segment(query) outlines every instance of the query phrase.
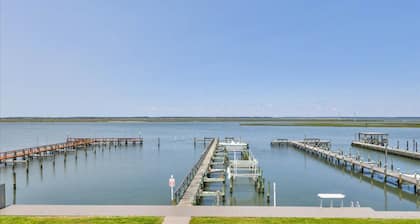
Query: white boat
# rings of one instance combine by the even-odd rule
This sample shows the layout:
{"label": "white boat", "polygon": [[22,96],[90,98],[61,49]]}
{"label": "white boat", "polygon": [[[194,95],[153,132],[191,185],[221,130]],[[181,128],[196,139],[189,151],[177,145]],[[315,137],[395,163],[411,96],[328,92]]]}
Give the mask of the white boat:
{"label": "white boat", "polygon": [[227,140],[219,142],[219,146],[225,147],[228,151],[240,150],[244,150],[248,148],[248,144],[244,142],[232,140],[233,139],[228,139],[230,140]]}

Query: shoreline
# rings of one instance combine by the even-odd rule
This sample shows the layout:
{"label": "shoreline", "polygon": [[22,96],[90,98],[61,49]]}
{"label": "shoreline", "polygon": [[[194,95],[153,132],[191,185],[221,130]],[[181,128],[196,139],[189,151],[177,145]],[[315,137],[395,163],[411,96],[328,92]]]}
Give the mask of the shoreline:
{"label": "shoreline", "polygon": [[295,118],[253,117],[9,117],[5,118],[0,118],[0,124],[3,123],[169,123],[188,122],[192,123],[209,122],[237,122],[241,126],[298,126],[321,127],[338,127],[391,128],[420,128],[420,118],[415,117],[405,118],[390,118],[386,117],[382,118],[377,117],[367,118],[336,118],[332,117],[318,118]]}

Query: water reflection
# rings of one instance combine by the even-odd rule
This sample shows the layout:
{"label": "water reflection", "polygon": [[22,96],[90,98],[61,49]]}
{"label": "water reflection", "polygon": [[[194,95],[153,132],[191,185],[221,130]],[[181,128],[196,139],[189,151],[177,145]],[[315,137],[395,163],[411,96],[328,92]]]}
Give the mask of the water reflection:
{"label": "water reflection", "polygon": [[[277,183],[277,204],[284,206],[316,206],[320,204],[315,194],[322,192],[344,192],[347,196],[346,206],[351,200],[360,202],[362,206],[368,206],[381,210],[415,210],[419,208],[419,198],[408,192],[411,187],[404,186],[403,191],[389,184],[384,184],[381,178],[376,176],[374,181],[370,177],[340,169],[306,154],[293,149],[271,149],[269,144],[272,139],[282,137],[292,139],[302,138],[303,134],[331,140],[334,149],[340,148],[359,154],[365,158],[369,157],[376,160],[383,160],[383,154],[363,149],[353,148],[349,146],[354,134],[360,131],[360,128],[281,127],[244,127],[234,123],[140,123],[39,123],[41,124],[0,124],[2,129],[0,145],[2,149],[13,149],[36,145],[36,136],[49,136],[49,142],[61,142],[69,132],[81,136],[97,137],[138,135],[140,129],[145,138],[143,148],[131,145],[118,147],[100,146],[88,150],[85,155],[71,151],[56,154],[54,166],[53,161],[44,157],[44,169],[40,169],[39,159],[31,160],[27,175],[24,166],[17,166],[17,198],[13,199],[11,168],[0,168],[0,183],[6,183],[8,204],[15,202],[25,204],[170,204],[167,179],[172,173],[179,183],[199,157],[203,149],[203,145],[198,143],[194,146],[193,137],[214,136],[240,136],[250,144],[254,154],[258,159],[268,181]],[[226,194],[226,204],[247,205],[267,205],[266,195],[256,195],[253,186],[245,182],[242,186],[237,184],[232,195]],[[390,134],[391,140],[400,139],[400,145],[405,144],[404,138],[411,139],[420,137],[420,129],[396,129],[379,129]],[[402,171],[412,172],[418,169],[420,162],[389,155],[389,161]],[[159,135],[160,146],[156,143]]]}

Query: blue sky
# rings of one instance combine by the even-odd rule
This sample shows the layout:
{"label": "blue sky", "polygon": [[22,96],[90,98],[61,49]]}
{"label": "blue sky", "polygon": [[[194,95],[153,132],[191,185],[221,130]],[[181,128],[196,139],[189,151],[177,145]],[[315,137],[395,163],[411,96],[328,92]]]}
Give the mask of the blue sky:
{"label": "blue sky", "polygon": [[0,116],[253,116],[420,116],[420,1],[298,1],[195,1],[94,1],[43,1],[1,0],[0,23]]}

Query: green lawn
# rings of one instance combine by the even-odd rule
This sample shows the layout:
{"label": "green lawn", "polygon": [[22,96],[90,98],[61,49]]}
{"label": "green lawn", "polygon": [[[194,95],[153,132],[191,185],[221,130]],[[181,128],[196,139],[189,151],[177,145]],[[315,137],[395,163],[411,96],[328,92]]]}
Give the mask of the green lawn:
{"label": "green lawn", "polygon": [[381,219],[343,219],[309,218],[193,218],[189,224],[420,224],[420,220],[401,220]]}
{"label": "green lawn", "polygon": [[115,224],[135,224],[133,223],[140,224],[159,224],[163,222],[163,218],[159,217],[27,217],[5,216],[0,216],[0,224],[4,224],[8,223],[13,224]]}

